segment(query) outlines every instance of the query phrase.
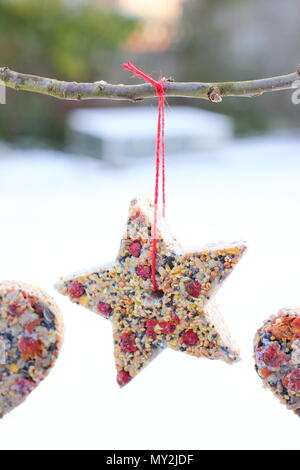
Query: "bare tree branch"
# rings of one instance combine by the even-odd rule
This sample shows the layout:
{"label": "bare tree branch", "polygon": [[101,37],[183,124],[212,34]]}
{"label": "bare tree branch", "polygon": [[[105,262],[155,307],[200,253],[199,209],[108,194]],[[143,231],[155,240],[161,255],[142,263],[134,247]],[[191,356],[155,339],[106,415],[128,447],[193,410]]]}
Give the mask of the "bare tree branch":
{"label": "bare tree branch", "polygon": [[[101,81],[90,83],[65,82],[63,81],[15,72],[6,67],[0,67],[0,82],[6,86],[18,90],[33,92],[51,96],[61,99],[72,100],[105,99],[139,101],[145,98],[151,98],[156,96],[155,89],[151,84],[127,85],[120,84],[116,85]],[[256,80],[229,82],[210,83],[200,82],[176,82],[169,79],[165,79],[165,95],[171,97],[185,97],[207,99],[218,104],[225,96],[248,97],[253,97],[262,95],[263,93],[290,89],[296,87],[295,82],[300,79],[300,67],[296,72],[286,75]]]}

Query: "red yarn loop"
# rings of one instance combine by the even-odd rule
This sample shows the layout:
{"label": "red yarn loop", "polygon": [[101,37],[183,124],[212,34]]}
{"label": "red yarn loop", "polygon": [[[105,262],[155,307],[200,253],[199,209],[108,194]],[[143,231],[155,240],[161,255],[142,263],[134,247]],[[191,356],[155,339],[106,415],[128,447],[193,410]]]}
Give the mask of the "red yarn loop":
{"label": "red yarn loop", "polygon": [[165,137],[165,108],[164,81],[162,78],[158,81],[153,79],[153,78],[137,68],[131,62],[123,63],[123,68],[132,72],[154,86],[158,97],[158,117],[156,141],[155,164],[155,181],[154,204],[154,218],[152,232],[152,282],[154,290],[158,290],[156,279],[157,249],[157,222],[159,198],[160,174],[160,169],[162,173],[162,212],[165,217]]}

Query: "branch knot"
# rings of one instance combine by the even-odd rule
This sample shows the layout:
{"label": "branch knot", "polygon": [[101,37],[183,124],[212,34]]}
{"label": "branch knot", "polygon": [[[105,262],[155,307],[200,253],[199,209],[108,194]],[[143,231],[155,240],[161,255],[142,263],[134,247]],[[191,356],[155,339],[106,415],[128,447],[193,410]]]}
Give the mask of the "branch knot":
{"label": "branch knot", "polygon": [[211,87],[208,91],[208,98],[211,102],[215,103],[219,103],[222,102],[222,98],[220,90],[218,87]]}

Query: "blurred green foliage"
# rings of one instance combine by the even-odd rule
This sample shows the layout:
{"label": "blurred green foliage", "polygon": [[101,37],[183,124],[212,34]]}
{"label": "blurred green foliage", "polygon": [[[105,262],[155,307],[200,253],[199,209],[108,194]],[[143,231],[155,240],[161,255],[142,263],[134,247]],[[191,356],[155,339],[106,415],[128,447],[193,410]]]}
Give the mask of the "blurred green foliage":
{"label": "blurred green foliage", "polygon": [[[105,78],[108,74],[112,54],[120,48],[136,25],[135,20],[123,17],[115,12],[101,9],[95,5],[64,0],[0,0],[0,46],[1,66],[6,66],[21,72],[42,75],[65,80],[92,81]],[[63,135],[63,119],[65,111],[70,108],[68,104],[56,101],[50,102],[51,98],[30,95],[30,102],[27,94],[8,92],[8,104],[0,109],[0,138],[14,139],[28,134],[34,137],[47,138],[59,142]]]}

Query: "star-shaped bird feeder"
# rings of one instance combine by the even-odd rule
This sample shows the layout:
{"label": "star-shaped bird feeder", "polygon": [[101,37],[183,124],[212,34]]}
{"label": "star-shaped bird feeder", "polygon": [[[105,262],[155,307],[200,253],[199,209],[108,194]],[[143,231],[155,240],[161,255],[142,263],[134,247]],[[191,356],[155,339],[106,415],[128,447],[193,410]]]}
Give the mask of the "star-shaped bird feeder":
{"label": "star-shaped bird feeder", "polygon": [[157,222],[157,254],[155,275],[157,287],[154,291],[151,275],[153,208],[148,200],[133,200],[130,207],[126,233],[122,241],[115,264],[102,267],[64,278],[56,285],[59,292],[67,296],[74,302],[91,310],[112,322],[113,328],[114,349],[117,372],[117,383],[123,387],[166,347],[185,352],[193,356],[214,359],[221,359],[228,363],[233,363],[239,359],[238,351],[231,341],[226,328],[213,302],[213,298],[222,283],[231,272],[246,249],[242,242],[212,245],[196,251],[183,251],[171,233],[163,217],[159,215]]}

